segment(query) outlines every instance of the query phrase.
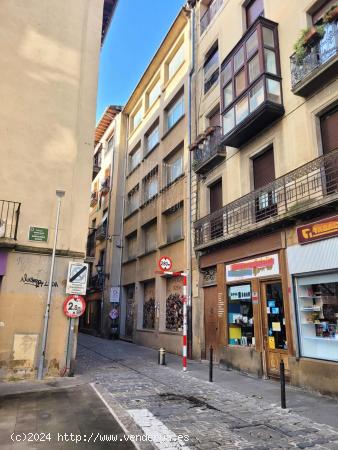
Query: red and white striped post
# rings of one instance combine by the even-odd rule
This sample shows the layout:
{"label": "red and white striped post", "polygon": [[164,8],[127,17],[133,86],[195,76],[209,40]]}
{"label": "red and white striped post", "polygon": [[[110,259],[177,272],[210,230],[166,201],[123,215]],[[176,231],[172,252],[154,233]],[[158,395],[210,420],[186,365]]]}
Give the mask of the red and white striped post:
{"label": "red and white striped post", "polygon": [[183,336],[182,357],[182,363],[183,371],[187,371],[187,333],[188,329],[187,310],[187,273],[181,272],[174,272],[163,270],[159,272],[165,275],[175,276],[179,276],[183,277],[183,293],[182,297],[183,309]]}

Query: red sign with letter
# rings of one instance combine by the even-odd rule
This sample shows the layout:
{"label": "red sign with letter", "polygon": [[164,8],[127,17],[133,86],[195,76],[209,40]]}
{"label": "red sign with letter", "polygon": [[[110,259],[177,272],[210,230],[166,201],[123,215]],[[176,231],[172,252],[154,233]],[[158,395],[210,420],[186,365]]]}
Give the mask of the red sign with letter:
{"label": "red sign with letter", "polygon": [[82,296],[76,295],[71,295],[66,298],[63,307],[64,312],[67,317],[72,318],[80,317],[84,313],[86,308],[86,304],[84,299]]}

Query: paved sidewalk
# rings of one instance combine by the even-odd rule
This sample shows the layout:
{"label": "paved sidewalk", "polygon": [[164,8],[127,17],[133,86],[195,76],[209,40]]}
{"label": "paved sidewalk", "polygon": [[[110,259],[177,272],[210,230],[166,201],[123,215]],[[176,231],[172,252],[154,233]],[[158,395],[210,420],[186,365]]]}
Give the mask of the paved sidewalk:
{"label": "paved sidewalk", "polygon": [[232,372],[215,368],[215,383],[207,383],[208,369],[206,364],[191,362],[187,374],[181,371],[180,358],[169,354],[167,367],[157,366],[157,353],[153,350],[120,341],[108,341],[84,335],[79,338],[78,361],[78,372],[92,378],[114,408],[118,406],[123,417],[119,417],[123,422],[132,416],[144,433],[150,430],[156,421],[177,435],[189,435],[189,441],[183,444],[191,449],[213,449],[270,450],[279,449],[310,448],[315,450],[334,449],[338,450],[338,404],[336,400],[322,396],[306,393],[299,389],[288,387],[287,392],[288,410],[279,409],[279,386],[275,382],[258,380]]}

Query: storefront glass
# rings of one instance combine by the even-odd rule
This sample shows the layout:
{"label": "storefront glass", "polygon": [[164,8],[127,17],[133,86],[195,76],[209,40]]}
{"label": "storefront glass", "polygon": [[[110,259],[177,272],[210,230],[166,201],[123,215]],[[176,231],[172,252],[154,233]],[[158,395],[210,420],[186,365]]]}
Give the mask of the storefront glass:
{"label": "storefront glass", "polygon": [[228,315],[229,337],[229,344],[250,347],[255,345],[253,313],[251,288],[251,284],[240,284],[242,285],[230,286],[228,288]]}
{"label": "storefront glass", "polygon": [[268,333],[268,345],[269,349],[287,349],[286,331],[282,287],[281,282],[278,281],[274,282],[269,282],[265,283],[265,291],[264,296],[266,300],[267,323]]}
{"label": "storefront glass", "polygon": [[325,360],[338,361],[338,341],[337,334],[338,312],[338,272],[301,277],[295,278],[296,288],[296,300],[298,313],[300,350],[301,356]]}

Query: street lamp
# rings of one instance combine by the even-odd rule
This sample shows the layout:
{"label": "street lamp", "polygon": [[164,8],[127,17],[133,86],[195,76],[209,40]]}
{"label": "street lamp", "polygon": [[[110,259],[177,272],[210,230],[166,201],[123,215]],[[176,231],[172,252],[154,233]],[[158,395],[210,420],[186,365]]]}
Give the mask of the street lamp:
{"label": "street lamp", "polygon": [[61,199],[65,196],[65,191],[61,190],[56,190],[56,196],[58,199],[54,239],[49,281],[48,291],[46,308],[44,318],[44,324],[39,362],[38,371],[38,379],[41,380],[43,379],[43,370],[45,357],[47,338],[48,328],[49,316],[51,301],[51,296],[52,292],[54,271],[56,250],[57,241],[59,224],[60,213],[61,205]]}

